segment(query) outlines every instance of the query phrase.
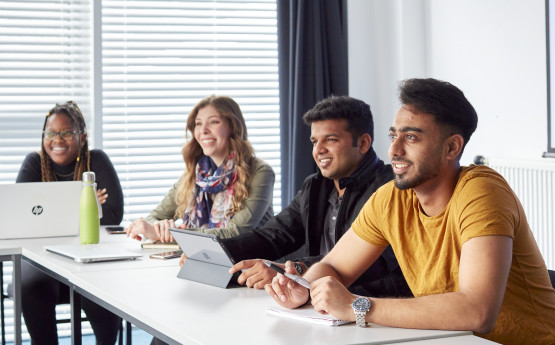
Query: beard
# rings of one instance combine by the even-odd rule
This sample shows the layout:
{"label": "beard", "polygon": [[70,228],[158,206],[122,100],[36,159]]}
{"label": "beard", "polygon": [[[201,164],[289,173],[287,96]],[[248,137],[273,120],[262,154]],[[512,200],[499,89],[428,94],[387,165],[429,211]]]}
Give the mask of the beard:
{"label": "beard", "polygon": [[422,167],[418,169],[418,175],[411,179],[405,177],[406,174],[395,175],[394,185],[400,190],[404,190],[416,187],[433,178],[437,177],[439,174],[439,169],[435,169],[433,170],[428,167]]}
{"label": "beard", "polygon": [[[440,156],[435,157],[429,157],[417,166],[417,174],[412,178],[406,177],[406,173],[402,174],[394,174],[394,185],[400,190],[405,190],[410,188],[414,188],[438,176],[440,171]],[[412,162],[408,161],[407,162],[412,164]]]}

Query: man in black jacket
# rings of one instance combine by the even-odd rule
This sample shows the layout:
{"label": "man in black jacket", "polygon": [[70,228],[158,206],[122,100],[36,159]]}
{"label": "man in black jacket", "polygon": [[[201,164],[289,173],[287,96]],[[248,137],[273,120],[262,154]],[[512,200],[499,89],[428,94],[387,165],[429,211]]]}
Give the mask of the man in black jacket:
{"label": "man in black jacket", "polygon": [[[391,166],[383,164],[372,148],[373,120],[369,105],[361,101],[347,96],[337,97],[332,96],[319,102],[303,116],[304,122],[311,126],[311,140],[313,144],[313,157],[321,172],[306,177],[301,189],[290,204],[276,216],[272,218],[262,227],[242,235],[221,241],[236,261],[243,260],[232,267],[231,274],[243,270],[237,283],[260,289],[270,282],[277,273],[269,268],[259,258],[277,260],[294,252],[303,256],[295,261],[295,266],[301,275],[310,266],[320,260],[349,228],[364,204],[378,188],[393,178]],[[350,288],[353,293],[375,296],[412,296],[399,267],[393,252],[389,246],[381,256]]]}

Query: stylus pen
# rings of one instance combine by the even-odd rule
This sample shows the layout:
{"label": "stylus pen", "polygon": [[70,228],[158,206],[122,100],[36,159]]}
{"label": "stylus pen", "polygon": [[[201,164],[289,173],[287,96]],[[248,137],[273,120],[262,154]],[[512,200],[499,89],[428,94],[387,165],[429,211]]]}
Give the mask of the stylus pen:
{"label": "stylus pen", "polygon": [[294,275],[285,271],[284,269],[264,259],[264,263],[270,268],[285,276],[294,281],[300,285],[308,289],[310,289],[310,283],[306,280],[300,276]]}

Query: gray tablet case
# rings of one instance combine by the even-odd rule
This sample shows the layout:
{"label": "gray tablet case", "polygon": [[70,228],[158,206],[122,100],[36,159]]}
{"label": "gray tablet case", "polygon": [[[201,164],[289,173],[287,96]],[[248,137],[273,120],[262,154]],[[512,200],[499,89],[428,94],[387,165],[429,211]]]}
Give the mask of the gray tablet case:
{"label": "gray tablet case", "polygon": [[195,231],[174,228],[170,228],[170,232],[183,251],[187,258],[177,276],[181,278],[223,288],[226,288],[236,282],[237,275],[232,275],[228,272],[234,263],[230,256],[220,242],[219,238],[215,235],[202,233]]}

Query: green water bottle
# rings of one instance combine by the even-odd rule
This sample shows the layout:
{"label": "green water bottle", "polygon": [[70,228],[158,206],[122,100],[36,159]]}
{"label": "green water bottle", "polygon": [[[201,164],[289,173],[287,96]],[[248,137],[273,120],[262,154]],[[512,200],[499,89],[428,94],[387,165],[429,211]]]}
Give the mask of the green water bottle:
{"label": "green water bottle", "polygon": [[99,209],[96,192],[95,173],[93,172],[84,172],[82,177],[83,185],[80,201],[80,212],[79,216],[80,222],[80,240],[81,244],[95,244],[99,243],[99,230],[100,226],[99,213]]}

